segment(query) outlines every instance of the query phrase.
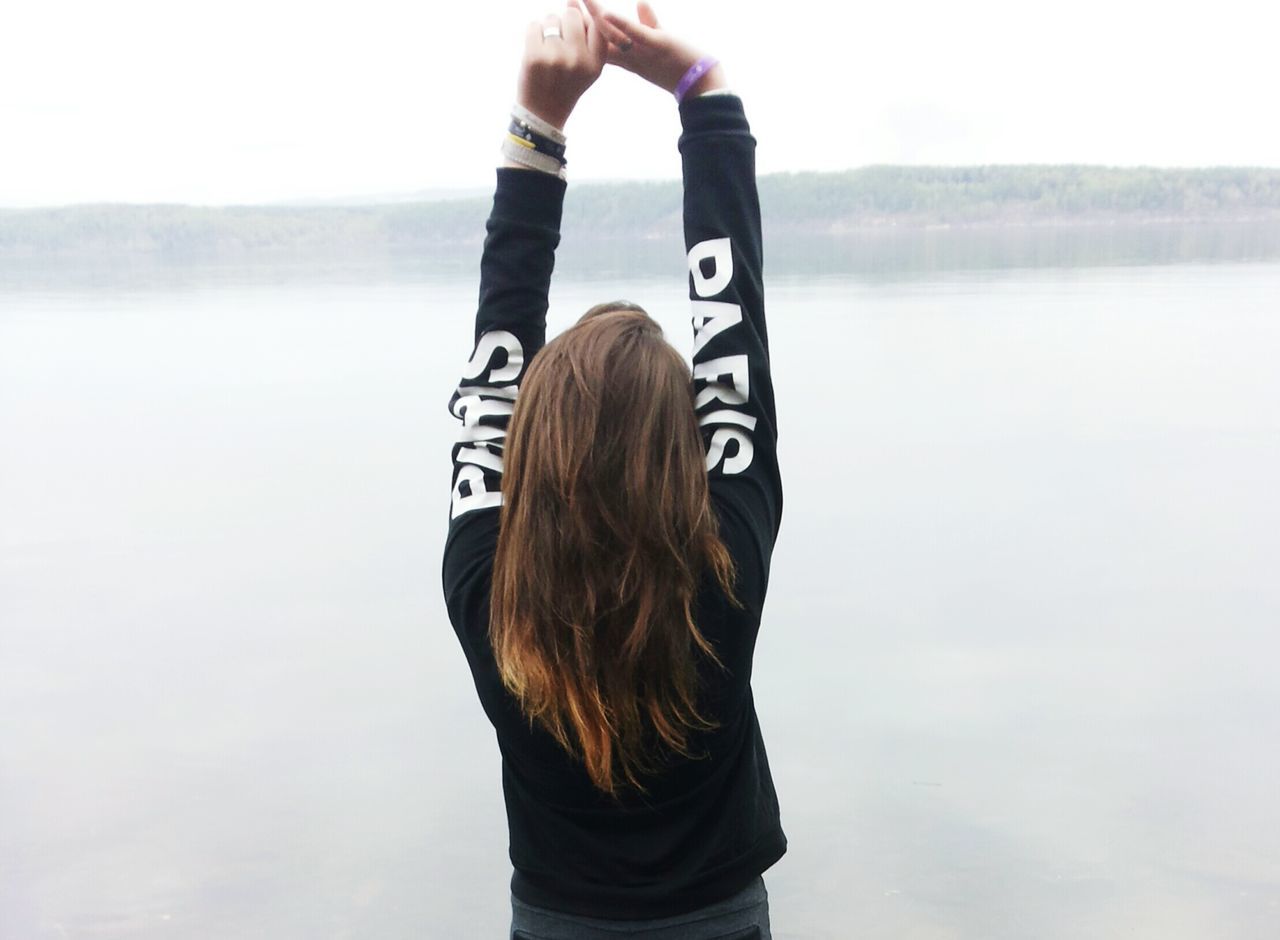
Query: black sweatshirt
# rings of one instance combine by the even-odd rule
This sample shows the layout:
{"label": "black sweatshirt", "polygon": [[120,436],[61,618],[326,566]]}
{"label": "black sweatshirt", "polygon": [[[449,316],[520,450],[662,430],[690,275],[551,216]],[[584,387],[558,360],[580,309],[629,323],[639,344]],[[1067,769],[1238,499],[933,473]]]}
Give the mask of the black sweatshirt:
{"label": "black sweatshirt", "polygon": [[705,683],[700,709],[721,724],[715,731],[690,733],[689,748],[701,761],[674,757],[662,774],[644,778],[648,796],[627,792],[620,805],[592,785],[586,772],[540,727],[531,725],[500,681],[487,636],[492,565],[499,527],[502,443],[518,387],[530,360],[544,344],[548,290],[559,233],[565,182],[550,173],[501,167],[483,251],[474,351],[449,407],[463,425],[453,449],[454,477],[450,525],[444,554],[443,583],[449,615],[466,656],[482,706],[495,729],[501,756],[515,896],[530,904],[582,915],[623,920],[679,915],[735,894],[785,854],[787,842],[750,687],[753,655],[782,508],[782,490],[776,455],[776,422],[763,303],[761,226],[754,167],[755,143],[738,96],[708,94],[681,104],[685,234],[693,311],[696,406],[704,436],[712,501],[723,538],[738,568],[736,591],[744,609],[732,608],[710,574],[703,578],[694,619],[729,671],[723,674],[698,653],[698,674]]}

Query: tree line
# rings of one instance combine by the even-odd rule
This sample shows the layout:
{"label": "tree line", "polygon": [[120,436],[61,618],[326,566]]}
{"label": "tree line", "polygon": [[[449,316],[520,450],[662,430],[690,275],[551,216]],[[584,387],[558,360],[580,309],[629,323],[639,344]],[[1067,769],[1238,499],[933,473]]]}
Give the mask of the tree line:
{"label": "tree line", "polygon": [[[1280,170],[1263,168],[1129,168],[1075,165],[907,166],[876,165],[837,173],[804,172],[762,175],[758,182],[765,228],[813,235],[894,226],[1067,224],[1105,221],[1280,219]],[[49,209],[0,210],[0,255],[112,251],[184,254],[335,250],[351,251],[475,245],[483,238],[488,199],[468,198],[427,202],[356,206],[227,206],[93,204]],[[679,181],[574,184],[565,201],[565,229],[581,237],[618,239],[666,237],[679,232],[682,195]]]}

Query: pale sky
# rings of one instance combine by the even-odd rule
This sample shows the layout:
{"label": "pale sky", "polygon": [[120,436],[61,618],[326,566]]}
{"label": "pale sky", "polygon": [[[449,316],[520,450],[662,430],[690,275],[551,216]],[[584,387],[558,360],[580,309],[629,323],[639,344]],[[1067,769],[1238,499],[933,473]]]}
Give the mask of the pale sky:
{"label": "pale sky", "polygon": [[[521,0],[344,3],[226,0],[218,2],[44,0],[7,4],[0,33],[0,207],[108,201],[222,203],[264,202],[490,185],[515,86],[525,21],[557,6]],[[1280,62],[1275,5],[1261,0],[1218,0],[1214,4],[1140,0],[1080,0],[1072,4],[982,0],[900,3],[762,3],[755,0],[654,0],[663,24],[721,59],[759,138],[759,171],[843,169],[872,163],[1061,163],[1280,166]],[[567,127],[570,180],[678,177],[677,116],[672,98],[629,74],[609,69],[579,105]]]}

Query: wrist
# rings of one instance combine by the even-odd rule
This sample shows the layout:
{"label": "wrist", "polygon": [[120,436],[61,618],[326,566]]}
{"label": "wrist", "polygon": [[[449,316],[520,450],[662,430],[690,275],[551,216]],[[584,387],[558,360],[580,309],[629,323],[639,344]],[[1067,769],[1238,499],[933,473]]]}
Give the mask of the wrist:
{"label": "wrist", "polygon": [[568,109],[561,106],[553,106],[543,102],[531,101],[525,96],[518,96],[517,103],[535,117],[554,127],[557,131],[562,132],[572,111],[572,104]]}
{"label": "wrist", "polygon": [[537,170],[565,179],[565,146],[567,139],[560,129],[522,103],[523,98],[514,105],[510,124],[501,149],[504,167]]}
{"label": "wrist", "polygon": [[723,65],[717,64],[708,71],[691,86],[685,96],[686,98],[695,97],[713,91],[725,90],[729,87]]}
{"label": "wrist", "polygon": [[687,98],[696,97],[708,91],[725,87],[727,83],[722,66],[714,56],[703,55],[689,65],[672,90],[678,104]]}

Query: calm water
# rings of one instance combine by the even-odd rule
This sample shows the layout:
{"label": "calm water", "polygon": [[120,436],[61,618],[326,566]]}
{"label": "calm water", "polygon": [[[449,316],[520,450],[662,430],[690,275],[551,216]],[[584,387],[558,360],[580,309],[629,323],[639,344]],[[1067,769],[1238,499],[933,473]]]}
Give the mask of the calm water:
{"label": "calm water", "polygon": [[[757,658],[755,691],[791,845],[767,876],[777,938],[1265,938],[1280,926],[1280,578],[1280,263],[957,271],[877,277],[773,277],[768,294],[788,501]],[[469,347],[475,287],[470,276],[348,267],[282,275],[229,268],[196,277],[43,277],[0,286],[0,937],[503,937],[509,916],[507,844],[496,747],[440,601],[439,556],[448,508],[449,391]],[[625,284],[572,272],[553,292],[553,329],[595,301],[624,296],[648,305],[682,349],[688,340],[681,278]]]}

